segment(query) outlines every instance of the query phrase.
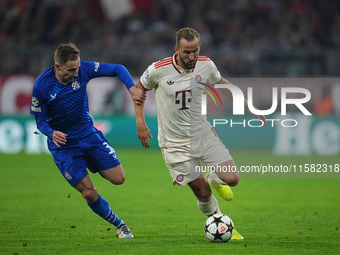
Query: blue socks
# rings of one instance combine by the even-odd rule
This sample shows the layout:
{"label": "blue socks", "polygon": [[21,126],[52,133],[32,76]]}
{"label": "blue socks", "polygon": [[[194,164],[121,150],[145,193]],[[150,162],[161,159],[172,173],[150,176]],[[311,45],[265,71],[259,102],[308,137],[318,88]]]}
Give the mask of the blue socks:
{"label": "blue socks", "polygon": [[121,223],[122,222],[121,220],[110,207],[109,203],[102,197],[99,194],[97,201],[93,202],[94,203],[88,202],[87,203],[92,210],[101,217],[112,224],[116,227],[118,227]]}

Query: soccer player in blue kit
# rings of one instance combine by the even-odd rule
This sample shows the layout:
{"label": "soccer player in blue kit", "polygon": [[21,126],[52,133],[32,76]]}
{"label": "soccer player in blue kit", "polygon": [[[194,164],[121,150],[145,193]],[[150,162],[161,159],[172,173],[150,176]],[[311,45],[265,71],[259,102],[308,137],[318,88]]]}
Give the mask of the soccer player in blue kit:
{"label": "soccer player in blue kit", "polygon": [[134,85],[130,74],[123,65],[93,62],[80,60],[80,50],[72,43],[63,43],[58,46],[54,55],[55,65],[43,72],[36,80],[33,88],[32,103],[30,112],[35,115],[36,123],[39,131],[48,137],[47,141],[49,149],[53,156],[54,161],[67,182],[82,194],[90,208],[97,214],[115,226],[119,238],[134,238],[132,233],[124,222],[114,212],[107,201],[98,194],[88,175],[87,168],[94,173],[98,172],[106,179],[116,185],[122,184],[125,179],[124,170],[113,148],[105,138],[102,133],[94,127],[92,119],[89,114],[88,99],[86,89],[88,82],[93,78],[106,76],[117,77],[123,82],[130,93],[134,103],[141,104],[146,98],[145,92]]}

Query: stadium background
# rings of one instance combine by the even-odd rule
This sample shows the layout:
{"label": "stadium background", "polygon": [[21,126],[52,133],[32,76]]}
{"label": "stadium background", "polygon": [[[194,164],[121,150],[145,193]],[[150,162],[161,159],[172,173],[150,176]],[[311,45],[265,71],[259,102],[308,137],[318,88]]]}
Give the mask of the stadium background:
{"label": "stadium background", "polygon": [[[324,154],[336,154],[340,152],[340,128],[338,118],[340,114],[340,83],[337,78],[340,73],[340,30],[339,1],[271,1],[267,0],[249,1],[224,1],[144,0],[114,1],[104,0],[75,0],[43,1],[5,0],[0,2],[0,60],[0,153],[15,153],[23,151],[30,153],[39,153],[47,151],[43,136],[32,135],[35,129],[33,118],[29,114],[32,87],[35,79],[40,73],[53,64],[53,53],[57,43],[72,41],[81,49],[81,59],[122,64],[127,67],[136,82],[147,66],[153,62],[173,54],[174,34],[179,27],[190,26],[196,28],[201,34],[202,47],[201,54],[209,56],[217,65],[222,74],[244,90],[249,86],[254,86],[256,107],[267,110],[271,103],[271,88],[286,86],[305,87],[311,91],[312,99],[305,105],[313,114],[305,128],[296,129],[287,139],[291,141],[285,145],[278,144],[279,131],[277,127],[256,132],[258,142],[252,142],[254,129],[247,130],[248,137],[240,144],[240,128],[230,128],[228,132],[234,134],[228,138],[228,145],[232,147],[264,147],[285,154],[308,154],[314,152]],[[135,127],[133,107],[124,86],[116,79],[95,79],[88,89],[91,113],[97,125],[115,146],[138,146]],[[152,91],[146,106],[148,123],[155,137],[157,133],[156,108]],[[224,110],[230,113],[232,104],[225,99]],[[309,138],[299,142],[297,137],[303,133],[308,133]],[[314,145],[322,141],[319,150]],[[157,146],[157,140],[152,139],[153,146]],[[213,114],[215,108],[209,107]],[[286,78],[301,78],[296,80]]]}

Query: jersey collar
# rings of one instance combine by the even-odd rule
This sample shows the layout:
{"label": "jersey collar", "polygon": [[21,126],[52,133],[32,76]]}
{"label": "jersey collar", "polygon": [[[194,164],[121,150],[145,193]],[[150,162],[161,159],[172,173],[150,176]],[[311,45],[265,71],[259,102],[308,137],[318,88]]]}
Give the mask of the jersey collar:
{"label": "jersey collar", "polygon": [[[176,54],[175,53],[172,57],[172,64],[174,68],[175,68],[177,72],[181,74],[183,72],[187,70],[182,67],[176,64],[176,62],[175,58]],[[191,69],[191,72],[193,72],[195,68],[195,67]]]}

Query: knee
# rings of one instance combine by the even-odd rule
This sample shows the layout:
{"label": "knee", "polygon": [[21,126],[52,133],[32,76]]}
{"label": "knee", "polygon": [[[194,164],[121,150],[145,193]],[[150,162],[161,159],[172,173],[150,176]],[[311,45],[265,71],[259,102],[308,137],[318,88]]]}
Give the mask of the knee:
{"label": "knee", "polygon": [[240,176],[238,175],[234,177],[233,177],[231,181],[230,182],[229,186],[234,186],[238,185],[238,184],[240,181]]}
{"label": "knee", "polygon": [[230,176],[227,178],[221,178],[226,184],[230,186],[234,186],[238,185],[238,184],[240,181],[240,177],[238,173],[236,174],[232,175],[234,176]]}
{"label": "knee", "polygon": [[125,177],[124,175],[120,175],[118,176],[114,176],[116,177],[109,181],[113,184],[118,185],[119,185],[123,184],[125,181]]}
{"label": "knee", "polygon": [[122,167],[120,166],[113,168],[107,170],[101,171],[101,175],[107,180],[111,183],[115,185],[120,185],[124,183],[125,181],[125,175]]}
{"label": "knee", "polygon": [[89,201],[90,202],[95,202],[98,198],[98,194],[95,188],[91,189],[86,189],[81,192],[81,193],[85,200]]}

